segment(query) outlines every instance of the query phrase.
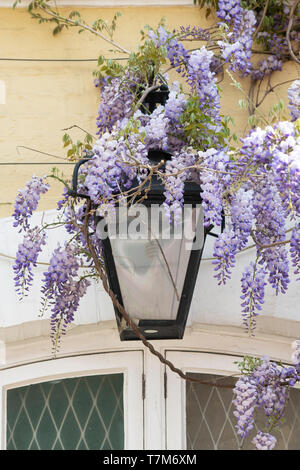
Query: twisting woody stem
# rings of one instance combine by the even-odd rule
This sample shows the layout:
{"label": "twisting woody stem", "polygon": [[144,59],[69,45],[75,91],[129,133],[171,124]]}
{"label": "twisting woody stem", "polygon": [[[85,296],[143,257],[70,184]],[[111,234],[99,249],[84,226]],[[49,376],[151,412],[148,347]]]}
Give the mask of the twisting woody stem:
{"label": "twisting woody stem", "polygon": [[300,0],[296,0],[293,4],[290,12],[289,21],[286,33],[286,39],[287,41],[290,54],[295,61],[299,64],[300,64],[300,61],[298,57],[297,58],[293,50],[290,39],[290,35],[291,29],[293,25],[294,17],[293,19],[294,13],[300,2]]}
{"label": "twisting woody stem", "polygon": [[138,327],[128,314],[125,309],[120,303],[113,292],[109,287],[107,278],[100,263],[92,242],[89,236],[89,220],[91,215],[92,205],[91,201],[88,199],[86,208],[85,219],[83,229],[83,233],[89,250],[94,262],[95,268],[97,271],[102,282],[104,290],[105,290],[111,299],[114,305],[137,336],[150,351],[153,354],[164,364],[186,381],[224,388],[232,389],[233,387],[229,385],[215,384],[208,381],[203,381],[188,376],[179,369],[175,367],[173,363],[168,360],[158,351],[152,345],[139,330]]}

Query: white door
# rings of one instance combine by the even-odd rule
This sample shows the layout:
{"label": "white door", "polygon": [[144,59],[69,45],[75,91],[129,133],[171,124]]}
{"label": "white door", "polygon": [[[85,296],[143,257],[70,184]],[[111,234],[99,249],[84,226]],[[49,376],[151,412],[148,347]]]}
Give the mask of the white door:
{"label": "white door", "polygon": [[[240,360],[238,356],[180,351],[166,351],[166,358],[180,369],[198,382],[186,381],[167,368],[166,375],[166,437],[167,449],[188,450],[222,450],[255,449],[251,441],[259,430],[265,430],[265,415],[258,409],[255,427],[243,441],[236,431],[236,419],[233,414],[234,408],[232,401],[234,397],[233,388],[239,374],[236,362]],[[289,400],[286,407],[283,423],[272,432],[277,440],[276,450],[300,450],[300,388],[295,388],[290,391]]]}
{"label": "white door", "polygon": [[25,365],[0,371],[0,386],[1,449],[74,449],[143,449],[143,351],[123,351],[64,358]]}
{"label": "white door", "polygon": [[[187,382],[168,368],[166,370],[166,437],[167,449],[182,450],[192,448],[188,445],[190,439],[194,440],[201,431],[201,424],[203,424],[203,412],[205,408],[199,401],[196,395],[194,398],[190,392],[191,382]],[[234,363],[236,357],[215,354],[191,352],[179,351],[166,351],[166,358],[185,373],[197,374],[198,379],[209,382],[207,374],[212,374],[221,376],[232,375],[238,371]],[[204,393],[210,401],[207,405],[208,407],[214,398],[215,397],[209,397],[212,387],[204,384],[202,386]],[[192,416],[194,422],[190,424],[188,409],[193,409]],[[188,403],[187,398],[192,401],[192,403]],[[215,406],[215,403],[211,403],[211,406]],[[197,422],[197,418],[199,421],[199,427]],[[210,423],[204,423],[209,426]]]}

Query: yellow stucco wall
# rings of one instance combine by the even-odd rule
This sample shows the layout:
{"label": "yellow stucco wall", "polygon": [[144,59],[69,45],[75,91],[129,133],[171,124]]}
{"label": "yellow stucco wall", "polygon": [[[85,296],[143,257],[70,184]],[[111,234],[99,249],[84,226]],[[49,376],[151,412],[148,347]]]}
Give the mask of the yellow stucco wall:
{"label": "yellow stucco wall", "polygon": [[[30,62],[6,61],[0,60],[0,80],[5,81],[6,93],[6,103],[0,105],[0,162],[59,162],[54,157],[43,155],[23,148],[28,147],[59,156],[64,157],[62,142],[63,129],[76,124],[93,133],[96,131],[96,119],[98,104],[98,91],[93,85],[92,73],[96,63],[90,62]],[[78,34],[76,30],[66,31],[54,37],[50,25],[40,25],[30,17],[25,9],[16,9],[0,8],[0,30],[1,58],[46,58],[50,59],[79,58],[96,58],[101,54],[108,54],[109,46],[98,38],[87,33]],[[187,7],[152,7],[80,8],[83,17],[90,22],[99,17],[110,20],[116,11],[122,12],[114,39],[128,49],[135,51],[140,30],[145,24],[156,26],[160,19],[165,15],[168,28],[177,27],[181,24],[188,24],[205,26],[209,24],[205,19],[205,11],[196,6]],[[11,166],[1,166],[0,177],[0,218],[12,215],[14,200],[17,192],[33,174],[45,175],[52,166],[17,165]],[[243,97],[226,79],[220,84],[224,91],[222,101],[224,113],[232,113],[240,131],[246,127],[247,113],[237,107],[237,100]],[[42,199],[39,209],[43,210],[55,208],[58,191],[61,192],[61,187],[55,183],[52,190]],[[299,77],[299,71],[294,63],[288,63],[281,80]],[[70,166],[58,167],[70,175],[72,169]],[[279,89],[266,102],[277,100]],[[281,95],[285,96],[286,86],[280,88]],[[70,9],[62,9],[63,14]],[[271,82],[276,83],[276,75]]]}

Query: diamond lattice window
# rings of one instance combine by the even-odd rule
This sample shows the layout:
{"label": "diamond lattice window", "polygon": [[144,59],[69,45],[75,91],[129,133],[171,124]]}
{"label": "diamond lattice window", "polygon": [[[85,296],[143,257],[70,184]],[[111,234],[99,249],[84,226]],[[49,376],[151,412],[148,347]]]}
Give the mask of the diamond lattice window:
{"label": "diamond lattice window", "polygon": [[7,450],[62,449],[68,450],[81,449],[97,450],[102,449],[122,450],[124,446],[123,389],[123,373],[66,379],[30,385],[13,389],[7,391]]}
{"label": "diamond lattice window", "polygon": [[[243,442],[236,432],[236,419],[233,414],[233,407],[232,403],[233,395],[232,389],[235,382],[234,378],[220,376],[208,374],[199,374],[191,373],[190,376],[196,377],[203,381],[209,381],[219,386],[211,386],[197,383],[187,382],[186,389],[186,429],[187,449],[194,450],[237,450],[241,448],[246,450],[255,448],[251,442],[258,429],[263,430],[265,421],[262,413],[257,413],[256,426]],[[293,389],[291,391],[283,422],[280,427],[271,432],[277,437],[276,450],[300,450],[300,389]]]}

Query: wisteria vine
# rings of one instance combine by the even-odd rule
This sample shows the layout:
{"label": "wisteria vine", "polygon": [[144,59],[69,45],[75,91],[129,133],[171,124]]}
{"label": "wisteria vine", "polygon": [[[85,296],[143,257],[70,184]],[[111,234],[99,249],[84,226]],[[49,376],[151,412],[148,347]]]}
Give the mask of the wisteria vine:
{"label": "wisteria vine", "polygon": [[[234,147],[226,118],[221,113],[218,76],[224,67],[239,75],[250,77],[252,84],[280,69],[287,56],[291,38],[280,37],[262,25],[268,9],[252,10],[239,0],[218,0],[217,5],[217,24],[206,30],[197,26],[183,26],[170,32],[162,21],[157,29],[147,28],[138,52],[129,54],[126,66],[100,57],[94,83],[100,91],[101,100],[96,121],[97,139],[82,148],[87,163],[80,168],[78,198],[68,190],[70,182],[66,181],[63,199],[58,203],[59,224],[65,225],[69,238],[65,245],[55,249],[42,282],[42,311],[50,309],[52,337],[55,350],[68,324],[72,322],[80,301],[85,294],[92,278],[103,277],[104,268],[101,246],[92,218],[87,212],[87,200],[101,211],[115,207],[122,201],[132,204],[146,196],[148,186],[154,176],[164,184],[165,210],[170,221],[176,220],[183,206],[185,182],[192,181],[200,184],[205,226],[221,226],[225,213],[226,227],[216,240],[214,247],[214,275],[219,284],[227,283],[235,266],[237,254],[252,242],[257,251],[250,264],[245,267],[241,279],[241,305],[242,321],[250,336],[254,334],[256,319],[263,307],[266,285],[272,286],[276,295],[286,293],[292,276],[300,275],[300,80],[293,81],[288,90],[290,120],[277,121],[263,127],[255,126]],[[272,433],[283,415],[290,388],[300,380],[299,339],[295,343],[291,366],[279,365],[267,358],[243,364],[241,377],[234,387],[234,403],[238,434],[244,439],[253,428],[256,409],[262,409],[266,418],[266,428],[259,431],[252,441],[258,450],[271,450],[277,441]],[[50,189],[46,178],[34,177],[17,196],[13,215],[14,226],[24,233],[24,241],[19,245],[14,268],[16,289],[20,297],[28,294],[38,257],[46,240],[46,226],[32,227],[29,219],[37,207],[40,197]],[[60,28],[77,27],[89,30],[103,39],[105,31],[109,33],[108,42],[120,52],[129,52],[112,40],[116,16],[111,26],[99,19],[91,28],[78,14],[64,18],[52,9],[48,1],[37,0],[31,3],[30,14],[41,22],[54,21]],[[274,23],[288,28],[295,15],[294,29],[291,33],[294,48],[300,44],[298,29],[298,1],[292,7],[285,3],[283,15],[274,18]],[[165,100],[150,112],[147,97],[152,91],[165,90],[168,84],[168,92]],[[149,158],[149,151],[158,149],[168,151],[173,157],[165,164],[153,164]],[[255,41],[266,46],[269,56],[255,64],[252,59]],[[176,70],[179,80],[169,85],[167,72],[171,69]],[[96,267],[88,243],[93,243],[99,260]],[[188,49],[188,41],[196,41],[196,47]],[[80,269],[85,264],[89,270],[83,274]],[[69,137],[64,139],[67,146],[71,141]]]}

